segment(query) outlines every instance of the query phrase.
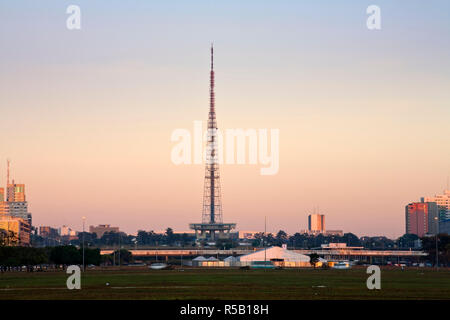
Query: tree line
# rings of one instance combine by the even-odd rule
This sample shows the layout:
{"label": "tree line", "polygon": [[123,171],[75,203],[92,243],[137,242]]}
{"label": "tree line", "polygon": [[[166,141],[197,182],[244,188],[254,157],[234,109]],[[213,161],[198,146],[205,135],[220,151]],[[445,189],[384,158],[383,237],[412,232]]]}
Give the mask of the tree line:
{"label": "tree line", "polygon": [[290,247],[306,249],[317,248],[324,244],[335,243],[344,243],[349,247],[361,247],[368,249],[386,250],[415,248],[417,245],[418,235],[406,234],[395,240],[389,239],[383,236],[371,237],[363,237],[359,238],[352,233],[344,233],[342,236],[336,235],[296,233],[290,236],[289,237],[285,231],[281,230],[276,235],[260,233],[256,234],[252,242],[252,246],[270,246],[274,245],[279,246],[285,244]]}
{"label": "tree line", "polygon": [[[338,242],[345,243],[349,246],[359,246],[369,249],[378,249],[390,250],[414,248],[419,239],[416,235],[406,234],[393,241],[384,237],[358,237],[351,233],[347,233],[342,236],[311,235],[296,233],[290,237],[281,229],[276,235],[260,233],[256,235],[251,244],[256,247],[280,246],[285,244],[292,248],[304,248],[308,249],[320,247],[321,244]],[[3,236],[0,246],[0,268],[44,264],[66,265],[82,263],[82,249],[80,245],[83,234],[78,241],[78,246],[71,245],[48,247],[23,247],[7,244],[7,234],[0,232]],[[107,233],[101,239],[107,244],[120,244],[158,245],[165,244],[172,245],[177,243],[190,245],[195,243],[195,239],[184,234],[175,234],[169,227],[164,234],[157,234],[153,232],[139,231],[137,237],[122,235],[115,233]],[[96,248],[95,234],[85,233],[85,264],[98,265],[102,263],[113,265],[130,263],[133,259],[129,251],[121,249],[110,255],[100,256],[100,249]],[[437,239],[439,265],[450,265],[450,235],[440,234]],[[430,255],[426,259],[434,263],[436,259],[436,237],[421,237],[422,249]],[[239,240],[223,240],[217,240],[216,247],[230,249],[239,245]]]}
{"label": "tree line", "polygon": [[[0,246],[0,268],[4,269],[10,267],[28,266],[39,265],[63,265],[82,264],[82,250],[73,246],[61,246],[40,248],[15,246]],[[99,249],[85,248],[85,264],[99,265],[102,261]]]}
{"label": "tree line", "polygon": [[[346,243],[347,246],[362,247],[366,249],[381,250],[388,250],[418,248],[419,236],[412,234],[406,234],[396,239],[390,239],[384,236],[368,237],[367,236],[359,238],[352,233],[346,233],[341,236],[337,235],[296,233],[289,236],[285,231],[281,230],[275,235],[260,233],[255,234],[255,238],[243,241],[254,247],[271,246],[280,246],[284,244],[290,247],[308,249],[320,247],[322,244],[335,243]],[[123,232],[107,232],[99,239],[95,233],[81,232],[77,235],[77,239],[70,240],[66,243],[57,240],[47,239],[34,235],[32,237],[32,245],[37,247],[54,246],[64,244],[78,246],[82,246],[83,240],[86,247],[108,247],[119,246],[123,247],[144,246],[196,246],[196,240],[194,235],[185,233],[181,234],[174,233],[172,228],[167,228],[164,233],[157,233],[153,231],[149,231],[139,230],[136,236],[127,234]],[[234,239],[228,240],[218,240],[216,246],[220,248],[231,248],[236,247],[244,240]],[[0,245],[2,245],[2,236],[0,232]],[[207,241],[204,241],[199,244],[205,246]],[[3,239],[11,239],[10,238],[3,236]],[[4,243],[12,240],[3,240]]]}
{"label": "tree line", "polygon": [[[77,238],[69,241],[65,244],[80,246],[84,242],[85,246],[92,247],[119,246],[126,246],[130,247],[135,246],[148,246],[169,245],[167,246],[179,245],[183,246],[195,244],[195,237],[186,233],[180,234],[174,233],[172,228],[167,228],[164,234],[155,233],[154,231],[148,231],[139,230],[137,236],[127,234],[123,232],[105,232],[99,239],[95,233],[83,232],[78,233]],[[54,246],[62,244],[62,239],[48,239],[37,235],[32,235],[32,246]]]}

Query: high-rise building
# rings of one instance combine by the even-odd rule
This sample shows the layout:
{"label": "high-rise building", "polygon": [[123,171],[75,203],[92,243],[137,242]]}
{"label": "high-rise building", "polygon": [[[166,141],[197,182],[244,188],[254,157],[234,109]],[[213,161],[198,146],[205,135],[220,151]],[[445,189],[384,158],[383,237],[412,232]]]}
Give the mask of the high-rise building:
{"label": "high-rise building", "polygon": [[45,237],[55,239],[59,237],[59,234],[57,229],[49,226],[40,226],[39,229],[39,234],[41,237]]}
{"label": "high-rise building", "polygon": [[[8,213],[6,213],[12,217],[20,218],[27,221],[31,226],[32,222],[32,216],[30,212],[28,212],[28,204],[25,200],[25,202],[6,202],[6,203],[8,207]],[[0,204],[0,206],[0,212],[2,209]]]}
{"label": "high-rise building", "polygon": [[422,237],[426,234],[436,234],[438,227],[439,223],[438,218],[439,209],[438,205],[434,202],[416,202],[408,204],[405,208],[406,232],[408,234],[415,234],[420,237]]}
{"label": "high-rise building", "polygon": [[0,214],[1,224],[0,229],[8,228],[8,230],[17,234],[18,245],[29,245],[30,239],[32,220],[32,215],[28,211],[28,203],[26,202],[25,191],[25,184],[16,184],[13,179],[11,184],[10,181],[10,162],[8,158],[7,163],[7,172],[6,195],[4,188],[0,188]]}
{"label": "high-rise building", "polygon": [[3,197],[1,190],[0,191],[0,200],[3,198],[3,201],[0,201],[0,211],[0,215],[9,215],[9,216],[23,219],[27,221],[30,226],[32,223],[32,215],[28,211],[28,204],[26,200],[25,191],[25,184],[16,184],[13,179],[12,184],[8,183],[7,185],[6,192],[6,202],[3,191]]}
{"label": "high-rise building", "polygon": [[421,198],[421,202],[435,202],[440,208],[440,212],[439,216],[440,220],[446,220],[450,219],[450,190],[444,190],[444,193],[440,195],[436,195],[432,197],[423,197]]}
{"label": "high-rise building", "polygon": [[58,229],[60,237],[61,236],[76,236],[76,231],[71,229],[71,228],[65,225]]}
{"label": "high-rise building", "polygon": [[323,233],[325,230],[325,216],[321,214],[310,214],[308,217],[308,230],[311,232]]}
{"label": "high-rise building", "polygon": [[10,205],[9,203],[5,201],[1,201],[0,204],[0,216],[5,216],[9,215],[9,211]]}
{"label": "high-rise building", "polygon": [[20,218],[16,218],[8,216],[0,216],[0,227],[6,234],[6,244],[11,246],[15,245],[26,246],[30,245],[30,241],[31,227],[26,220]]}
{"label": "high-rise building", "polygon": [[99,225],[95,227],[94,226],[90,226],[89,228],[89,232],[91,233],[95,233],[97,237],[97,238],[101,238],[106,232],[112,232],[119,233],[119,228],[117,227],[112,227],[108,224],[102,224],[104,225]]}
{"label": "high-rise building", "polygon": [[77,240],[78,238],[77,233],[78,232],[65,225],[62,226],[62,227],[58,229],[59,234],[60,236],[59,238],[62,244],[66,244],[70,243],[71,240]]}
{"label": "high-rise building", "polygon": [[13,180],[13,183],[7,185],[7,201],[10,202],[24,202],[26,201],[25,196],[25,185],[23,184],[15,184]]}

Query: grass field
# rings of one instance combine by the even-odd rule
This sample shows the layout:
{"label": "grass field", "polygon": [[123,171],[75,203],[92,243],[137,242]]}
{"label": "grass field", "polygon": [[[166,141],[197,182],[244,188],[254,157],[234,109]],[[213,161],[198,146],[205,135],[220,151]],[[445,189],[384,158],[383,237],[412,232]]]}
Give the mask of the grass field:
{"label": "grass field", "polygon": [[442,269],[438,272],[430,269],[381,269],[381,290],[367,290],[366,283],[367,275],[364,267],[347,270],[316,270],[310,269],[256,270],[218,269],[151,270],[146,268],[123,270],[106,269],[86,271],[82,276],[81,290],[67,290],[66,285],[67,274],[63,272],[37,272],[33,273],[19,272],[0,274],[0,299],[270,299],[436,299],[450,299],[450,269]]}

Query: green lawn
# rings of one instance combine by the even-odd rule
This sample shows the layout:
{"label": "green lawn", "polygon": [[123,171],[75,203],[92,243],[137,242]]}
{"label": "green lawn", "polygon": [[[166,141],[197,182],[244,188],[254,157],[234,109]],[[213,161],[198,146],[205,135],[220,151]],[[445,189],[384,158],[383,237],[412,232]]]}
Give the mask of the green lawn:
{"label": "green lawn", "polygon": [[381,269],[381,290],[367,290],[366,283],[367,275],[364,268],[357,268],[349,270],[296,269],[274,270],[203,269],[168,270],[128,269],[119,270],[89,270],[82,275],[81,290],[67,290],[66,285],[67,275],[63,272],[41,272],[29,273],[21,272],[0,274],[0,299],[450,299],[450,270],[413,269],[400,270],[396,269]]}

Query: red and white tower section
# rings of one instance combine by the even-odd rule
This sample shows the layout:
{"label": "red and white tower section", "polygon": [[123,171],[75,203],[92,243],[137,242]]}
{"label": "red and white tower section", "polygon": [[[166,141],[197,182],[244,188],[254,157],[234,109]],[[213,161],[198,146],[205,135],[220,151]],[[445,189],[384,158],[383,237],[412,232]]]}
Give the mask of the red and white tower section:
{"label": "red and white tower section", "polygon": [[215,109],[214,72],[213,47],[211,47],[211,60],[210,83],[210,105],[209,105],[207,142],[206,149],[206,161],[204,187],[202,217],[202,223],[198,223],[190,224],[190,228],[196,231],[197,239],[204,239],[210,241],[229,238],[230,231],[236,227],[236,223],[223,223],[219,167],[219,157],[216,114]]}

